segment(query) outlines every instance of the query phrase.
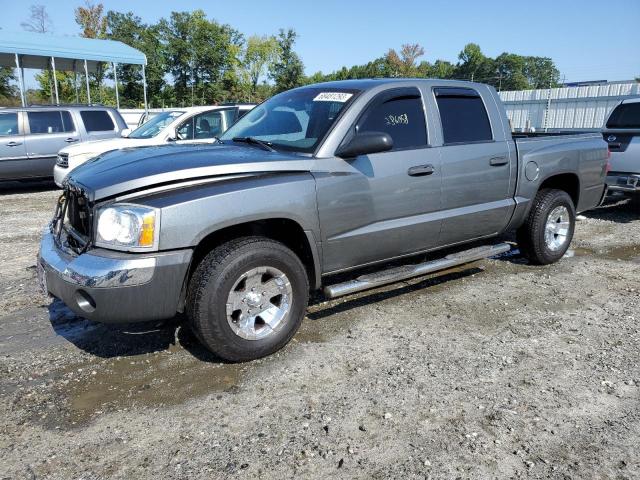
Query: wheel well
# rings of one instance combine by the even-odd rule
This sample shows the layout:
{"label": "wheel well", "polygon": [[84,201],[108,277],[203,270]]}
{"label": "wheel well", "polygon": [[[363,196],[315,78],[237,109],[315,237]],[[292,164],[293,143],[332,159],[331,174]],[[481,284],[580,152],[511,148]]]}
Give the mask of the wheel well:
{"label": "wheel well", "polygon": [[277,218],[250,222],[232,226],[213,232],[200,241],[194,251],[188,276],[187,283],[195,269],[204,257],[216,247],[232,239],[248,236],[261,236],[279,241],[287,246],[299,257],[306,269],[310,285],[315,285],[315,268],[313,254],[306,235],[301,226],[293,220],[282,218]]}
{"label": "wheel well", "polygon": [[562,190],[568,193],[572,200],[576,209],[578,208],[580,186],[578,177],[575,174],[568,173],[564,174],[555,175],[544,180],[538,189],[555,189]]}

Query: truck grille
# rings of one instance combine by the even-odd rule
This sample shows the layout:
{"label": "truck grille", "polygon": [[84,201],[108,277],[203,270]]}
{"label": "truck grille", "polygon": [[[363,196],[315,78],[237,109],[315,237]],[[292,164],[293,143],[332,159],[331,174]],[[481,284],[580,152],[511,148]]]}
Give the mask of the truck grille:
{"label": "truck grille", "polygon": [[56,160],[56,165],[62,168],[68,168],[68,154],[64,153],[59,153]]}

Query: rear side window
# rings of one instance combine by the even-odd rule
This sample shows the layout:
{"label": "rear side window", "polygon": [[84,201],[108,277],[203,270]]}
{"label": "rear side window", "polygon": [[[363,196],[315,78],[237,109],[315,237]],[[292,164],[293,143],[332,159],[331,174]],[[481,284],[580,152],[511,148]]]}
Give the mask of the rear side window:
{"label": "rear side window", "polygon": [[17,113],[0,113],[0,136],[18,135],[18,118]]}
{"label": "rear side window", "polygon": [[621,104],[614,109],[607,122],[606,127],[609,128],[627,128],[640,129],[640,103],[628,103],[626,104]]}
{"label": "rear side window", "polygon": [[493,139],[490,122],[483,102],[480,96],[475,90],[464,88],[438,88],[434,90],[439,111],[445,144],[489,141]]}
{"label": "rear side window", "polygon": [[114,131],[115,126],[108,112],[103,110],[91,110],[87,111],[81,111],[80,114],[87,132]]}
{"label": "rear side window", "polygon": [[74,126],[70,115],[68,111],[29,111],[27,114],[31,134],[49,134],[69,132],[74,132]]}
{"label": "rear side window", "polygon": [[422,100],[417,90],[415,95],[406,95],[390,98],[370,107],[363,117],[358,123],[357,128],[358,133],[369,132],[383,132],[389,134],[393,141],[393,150],[424,147],[427,143],[427,133]]}

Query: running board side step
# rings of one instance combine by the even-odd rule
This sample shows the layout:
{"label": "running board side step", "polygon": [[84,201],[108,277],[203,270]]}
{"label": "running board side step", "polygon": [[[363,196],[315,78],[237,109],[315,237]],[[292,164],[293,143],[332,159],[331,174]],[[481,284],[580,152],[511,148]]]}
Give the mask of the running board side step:
{"label": "running board side step", "polygon": [[373,288],[446,269],[508,252],[512,247],[506,243],[479,247],[447,255],[443,258],[413,265],[400,266],[377,272],[360,276],[353,280],[325,287],[323,291],[326,297],[334,298]]}

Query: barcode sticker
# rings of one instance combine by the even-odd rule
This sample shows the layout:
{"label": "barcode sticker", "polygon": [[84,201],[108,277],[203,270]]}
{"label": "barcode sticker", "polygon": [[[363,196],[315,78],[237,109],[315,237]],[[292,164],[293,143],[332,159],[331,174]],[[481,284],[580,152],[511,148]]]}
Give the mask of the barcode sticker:
{"label": "barcode sticker", "polygon": [[322,101],[339,102],[343,103],[349,100],[353,95],[352,93],[338,92],[322,92],[315,97],[312,101]]}

